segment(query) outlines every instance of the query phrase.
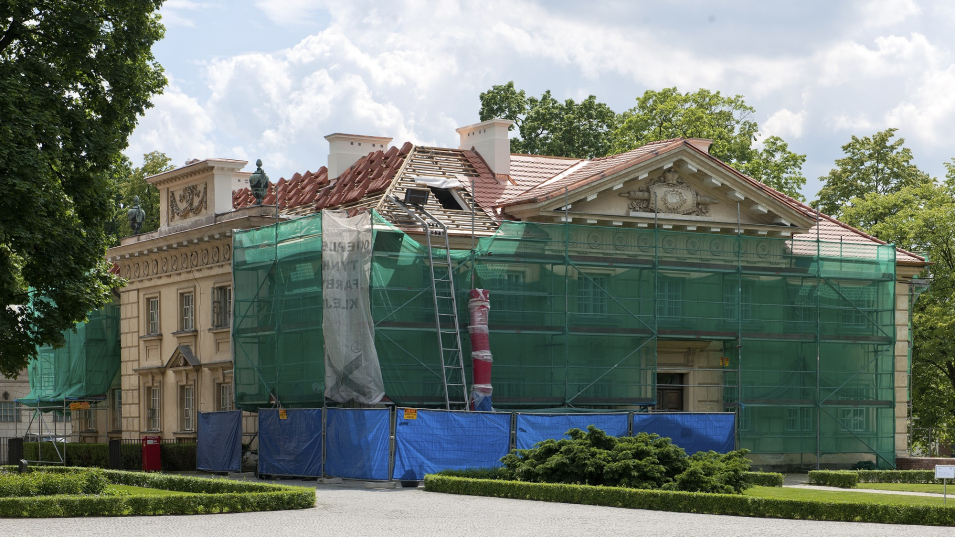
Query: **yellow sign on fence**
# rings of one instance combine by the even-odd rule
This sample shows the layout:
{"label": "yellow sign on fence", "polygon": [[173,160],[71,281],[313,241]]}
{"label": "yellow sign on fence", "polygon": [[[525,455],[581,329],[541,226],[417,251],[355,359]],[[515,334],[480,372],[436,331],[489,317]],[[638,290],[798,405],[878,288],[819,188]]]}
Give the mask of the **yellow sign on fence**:
{"label": "yellow sign on fence", "polygon": [[404,409],[404,419],[408,420],[417,419],[417,409]]}
{"label": "yellow sign on fence", "polygon": [[90,409],[90,402],[75,402],[71,403],[69,407],[71,411],[78,410],[86,410]]}
{"label": "yellow sign on fence", "polygon": [[279,412],[279,418],[282,420],[286,420],[287,418],[287,411],[284,409],[280,409]]}

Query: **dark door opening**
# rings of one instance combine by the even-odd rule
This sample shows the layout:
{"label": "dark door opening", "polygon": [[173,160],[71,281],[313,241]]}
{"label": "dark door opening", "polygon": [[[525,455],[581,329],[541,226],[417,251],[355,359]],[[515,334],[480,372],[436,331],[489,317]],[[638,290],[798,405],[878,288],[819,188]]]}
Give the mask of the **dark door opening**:
{"label": "dark door opening", "polygon": [[683,378],[684,374],[666,373],[657,374],[657,403],[655,409],[658,411],[665,411],[678,412],[684,410],[683,397],[684,393]]}

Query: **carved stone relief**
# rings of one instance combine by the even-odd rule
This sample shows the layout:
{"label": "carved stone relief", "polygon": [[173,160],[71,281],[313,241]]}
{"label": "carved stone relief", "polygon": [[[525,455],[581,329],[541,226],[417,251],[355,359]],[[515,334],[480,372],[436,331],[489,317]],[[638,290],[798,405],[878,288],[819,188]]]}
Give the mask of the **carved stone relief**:
{"label": "carved stone relief", "polygon": [[169,274],[211,265],[220,265],[231,261],[231,246],[227,244],[220,244],[177,254],[157,256],[134,261],[130,260],[120,265],[121,274],[128,280],[133,280]]}
{"label": "carved stone relief", "polygon": [[176,217],[183,219],[193,217],[198,215],[207,209],[207,188],[206,184],[200,185],[190,185],[182,189],[178,194],[174,191],[170,190],[169,208],[170,212],[169,217],[169,222],[173,221]]}
{"label": "carved stone relief", "polygon": [[676,170],[670,168],[660,176],[649,180],[647,185],[619,195],[632,199],[628,207],[631,211],[703,216],[707,216],[709,212],[709,205],[719,202],[716,199],[701,195],[689,184],[684,181]]}

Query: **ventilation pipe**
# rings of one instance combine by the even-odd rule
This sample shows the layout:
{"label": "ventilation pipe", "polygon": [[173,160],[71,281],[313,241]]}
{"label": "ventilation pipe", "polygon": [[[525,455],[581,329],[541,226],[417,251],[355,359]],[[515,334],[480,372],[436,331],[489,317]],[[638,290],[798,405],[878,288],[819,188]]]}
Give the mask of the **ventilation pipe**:
{"label": "ventilation pipe", "polygon": [[488,323],[489,305],[489,291],[484,289],[472,289],[469,293],[470,298],[468,306],[470,315],[469,331],[471,339],[473,383],[470,400],[471,410],[492,411],[491,398],[492,392],[491,375],[492,356],[489,347]]}

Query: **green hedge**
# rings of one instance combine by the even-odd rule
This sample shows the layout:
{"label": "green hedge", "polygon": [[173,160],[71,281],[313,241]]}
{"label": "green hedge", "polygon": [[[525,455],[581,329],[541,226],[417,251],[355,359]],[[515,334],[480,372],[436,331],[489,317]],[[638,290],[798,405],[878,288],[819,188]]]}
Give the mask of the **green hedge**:
{"label": "green hedge", "polygon": [[842,470],[834,471],[817,470],[808,472],[808,483],[814,485],[847,488],[851,488],[855,487],[859,480],[859,473],[855,471]]}
{"label": "green hedge", "polygon": [[7,472],[0,473],[0,498],[13,497],[26,497],[45,496],[61,494],[100,494],[105,490],[108,482],[101,469],[84,469],[79,471],[65,472],[31,472],[23,475]]}
{"label": "green hedge", "polygon": [[900,483],[923,484],[943,484],[942,479],[935,479],[934,474],[934,470],[875,470],[869,471],[861,470],[857,472],[858,474],[858,481],[861,483]]}
{"label": "green hedge", "polygon": [[666,511],[774,518],[885,523],[955,526],[955,509],[930,506],[905,506],[863,503],[841,503],[803,500],[759,498],[743,495],[631,489],[611,487],[471,479],[438,475],[425,475],[425,490],[436,492],[605,506]]}
{"label": "green hedge", "polygon": [[[60,457],[55,449],[59,448],[61,454],[66,453],[66,466],[109,468],[108,444],[104,443],[87,444],[83,443],[57,443],[55,448],[51,442],[40,443],[43,461],[60,461]],[[196,444],[161,444],[160,452],[163,471],[196,471],[196,458],[197,448]],[[123,443],[121,447],[124,469],[137,471],[142,469],[141,444]],[[37,460],[37,443],[24,443],[24,457],[28,460]]]}
{"label": "green hedge", "polygon": [[[259,483],[160,474],[109,470],[97,471],[111,483],[154,488],[186,493],[161,496],[112,495],[92,496],[67,495],[34,497],[0,498],[0,517],[64,517],[87,516],[154,515],[192,514],[297,509],[315,506],[315,488],[297,487]],[[86,470],[66,467],[31,467],[31,473],[66,476]],[[15,467],[0,467],[0,471],[15,471]]]}
{"label": "green hedge", "polygon": [[757,486],[774,487],[782,487],[784,482],[784,476],[782,473],[766,472],[744,472],[744,480],[751,485]]}

